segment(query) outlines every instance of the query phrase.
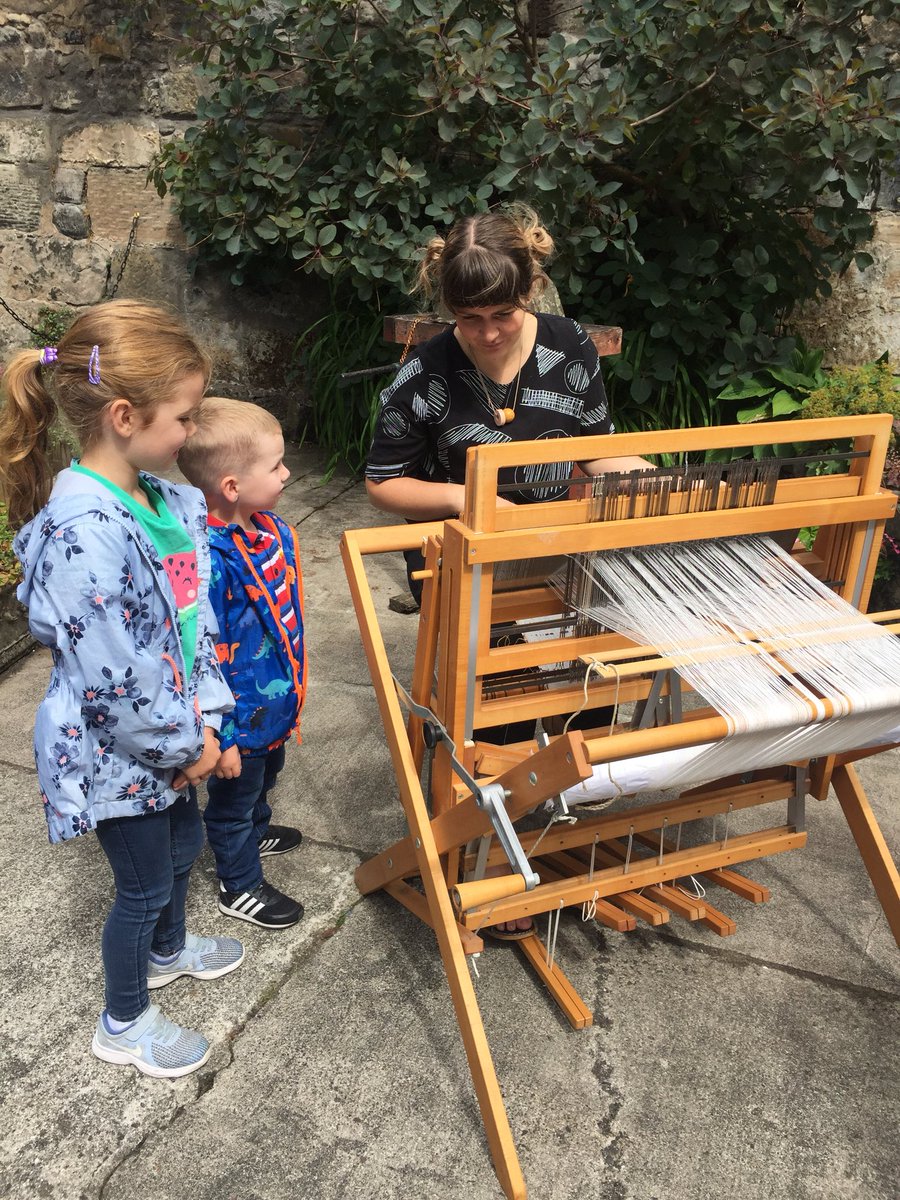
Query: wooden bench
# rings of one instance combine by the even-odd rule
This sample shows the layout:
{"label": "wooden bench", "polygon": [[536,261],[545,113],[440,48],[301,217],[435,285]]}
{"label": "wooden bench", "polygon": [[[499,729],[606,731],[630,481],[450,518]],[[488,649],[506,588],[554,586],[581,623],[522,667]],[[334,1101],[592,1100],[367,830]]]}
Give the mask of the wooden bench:
{"label": "wooden bench", "polygon": [[[453,323],[442,319],[434,313],[390,315],[384,317],[383,334],[385,342],[397,343],[405,346],[412,330],[410,346],[419,345],[447,329]],[[622,331],[621,327],[584,324],[582,326],[591,339],[600,357],[620,354],[622,345]]]}

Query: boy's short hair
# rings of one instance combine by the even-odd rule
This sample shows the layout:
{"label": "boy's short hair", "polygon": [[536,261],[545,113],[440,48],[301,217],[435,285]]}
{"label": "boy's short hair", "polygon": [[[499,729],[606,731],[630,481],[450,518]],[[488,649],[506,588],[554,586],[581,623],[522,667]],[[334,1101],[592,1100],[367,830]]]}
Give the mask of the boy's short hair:
{"label": "boy's short hair", "polygon": [[259,455],[258,434],[282,433],[279,421],[265,409],[253,403],[222,397],[204,397],[195,421],[197,429],[179,452],[178,465],[188,481],[206,493],[216,492],[223,477],[232,474],[239,475],[252,467]]}

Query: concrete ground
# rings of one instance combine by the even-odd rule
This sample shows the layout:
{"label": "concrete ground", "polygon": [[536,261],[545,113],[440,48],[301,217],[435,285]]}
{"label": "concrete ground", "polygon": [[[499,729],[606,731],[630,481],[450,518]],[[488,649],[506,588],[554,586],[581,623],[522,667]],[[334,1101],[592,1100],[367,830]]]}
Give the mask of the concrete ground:
{"label": "concrete ground", "polygon": [[[321,487],[318,458],[298,452],[282,512],[299,526],[306,582],[311,685],[302,747],[292,746],[276,802],[276,819],[303,827],[301,851],[265,864],[273,883],[306,901],[307,917],[290,931],[265,931],[217,914],[212,857],[204,850],[188,897],[191,930],[241,936],[248,954],[240,970],[214,983],[182,979],[156,995],[171,1018],[207,1033],[215,1050],[204,1071],[171,1084],[98,1062],[88,1048],[103,994],[98,936],[111,898],[110,874],[95,838],[48,847],[30,750],[33,715],[48,678],[47,654],[39,650],[0,680],[0,799],[3,937],[0,949],[0,1196],[13,1200],[339,1200],[351,1196],[369,1200],[488,1200],[499,1196],[434,936],[385,896],[360,900],[351,877],[358,862],[406,832],[338,550],[340,532],[379,521],[360,487],[340,477]],[[674,917],[666,928],[617,935],[565,916],[556,956],[596,1016],[593,1029],[572,1033],[512,947],[491,945],[478,961],[477,992],[531,1197],[547,1200],[894,1200],[900,1193],[897,1066],[900,958],[835,799],[810,806],[808,848],[756,864],[747,873],[773,890],[772,903],[755,907],[721,891],[714,901],[739,924],[728,940]],[[387,600],[403,586],[402,562],[378,561],[372,573],[388,648],[402,671],[410,664],[416,619],[387,612]],[[900,848],[900,814],[895,799],[898,755],[892,751],[862,763],[859,770],[890,847]]]}

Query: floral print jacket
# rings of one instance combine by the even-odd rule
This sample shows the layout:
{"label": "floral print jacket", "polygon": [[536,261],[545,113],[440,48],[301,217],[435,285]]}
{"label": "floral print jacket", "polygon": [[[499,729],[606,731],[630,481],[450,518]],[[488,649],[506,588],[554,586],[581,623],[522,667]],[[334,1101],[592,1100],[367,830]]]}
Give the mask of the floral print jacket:
{"label": "floral print jacket", "polygon": [[35,758],[51,843],[80,836],[104,819],[159,811],[178,798],[170,784],[177,769],[196,760],[202,752],[205,724],[218,731],[223,715],[233,707],[233,697],[221,673],[215,649],[217,627],[207,598],[210,570],[205,503],[200,491],[147,476],[195,544],[199,579],[196,657],[190,679],[186,677],[175,596],[157,551],[136,520],[99,481],[67,469],[59,474],[47,506],[18,534],[14,545],[25,574],[17,596],[28,607],[30,631],[39,642],[51,648],[53,662],[49,688],[38,710],[35,727]]}

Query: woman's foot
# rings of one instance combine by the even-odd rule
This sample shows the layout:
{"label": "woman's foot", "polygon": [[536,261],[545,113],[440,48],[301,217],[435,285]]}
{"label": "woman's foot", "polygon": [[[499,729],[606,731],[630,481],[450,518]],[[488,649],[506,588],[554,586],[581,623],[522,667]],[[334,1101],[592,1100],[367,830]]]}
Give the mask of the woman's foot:
{"label": "woman's foot", "polygon": [[532,917],[522,917],[485,928],[482,932],[486,935],[498,940],[509,941],[521,940],[535,933]]}

